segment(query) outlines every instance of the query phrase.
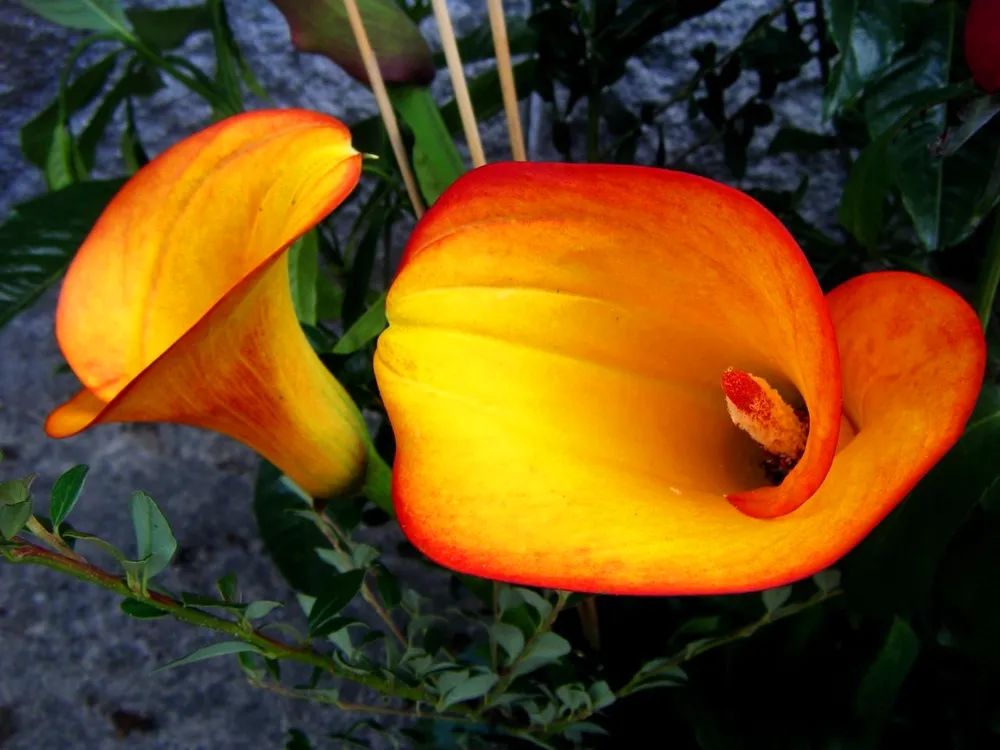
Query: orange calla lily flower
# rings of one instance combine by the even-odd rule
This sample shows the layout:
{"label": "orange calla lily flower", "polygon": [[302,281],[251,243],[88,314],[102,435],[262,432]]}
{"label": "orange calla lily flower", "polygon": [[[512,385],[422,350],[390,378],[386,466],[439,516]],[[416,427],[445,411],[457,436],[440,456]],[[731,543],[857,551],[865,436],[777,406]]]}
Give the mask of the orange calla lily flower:
{"label": "orange calla lily flower", "polygon": [[330,497],[356,486],[366,468],[366,430],[355,404],[314,354],[296,318],[291,298],[286,252],[291,243],[342,202],[359,180],[362,156],[351,147],[349,130],[333,118],[303,110],[255,112],[230,118],[191,137],[162,154],[134,176],[107,207],[70,266],[59,299],[55,329],[61,350],[85,389],[50,414],[45,429],[51,437],[69,437],[99,422],[179,422],[222,432],[256,449],[313,496]]}
{"label": "orange calla lily flower", "polygon": [[[959,296],[931,279],[888,271],[860,276],[824,296],[803,254],[781,224],[755,201],[735,190],[692,175],[637,167],[500,163],[474,171],[456,182],[417,226],[387,299],[388,328],[378,342],[374,371],[398,442],[392,493],[400,523],[412,542],[433,559],[458,571],[517,583],[581,591],[661,595],[740,592],[781,585],[822,570],[846,553],[884,517],[959,437],[976,400],[985,368],[985,342],[975,314]],[[777,468],[784,477],[778,485],[767,478]]]}

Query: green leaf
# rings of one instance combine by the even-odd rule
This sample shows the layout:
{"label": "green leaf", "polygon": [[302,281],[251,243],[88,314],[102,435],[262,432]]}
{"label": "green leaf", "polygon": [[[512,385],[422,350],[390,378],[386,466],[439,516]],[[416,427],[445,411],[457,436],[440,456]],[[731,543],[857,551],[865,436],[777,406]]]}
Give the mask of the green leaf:
{"label": "green leaf", "polygon": [[944,157],[952,156],[974,135],[985,126],[1000,112],[1000,93],[979,97],[968,103],[958,114],[959,124],[949,129],[940,143],[936,145],[935,151],[936,155]]}
{"label": "green leaf", "polygon": [[[223,600],[212,596],[189,592],[182,592],[180,598],[185,607],[216,608],[242,612],[248,605],[232,600]],[[234,575],[230,574],[220,579],[217,583],[217,588],[224,592],[224,596],[230,596],[235,597],[237,593]]]}
{"label": "green leaf", "polygon": [[841,574],[837,569],[829,568],[813,575],[812,579],[818,588],[825,593],[829,593],[835,590],[840,586],[841,578]]}
{"label": "green leaf", "polygon": [[808,154],[818,153],[826,150],[838,148],[840,144],[836,135],[816,133],[793,127],[786,126],[779,129],[769,145],[767,152],[769,154],[793,153]]}
{"label": "green leaf", "polygon": [[457,685],[444,694],[438,705],[438,710],[444,710],[459,703],[480,698],[486,695],[500,679],[496,674],[489,673],[472,676]]}
{"label": "green leaf", "polygon": [[525,653],[524,657],[511,669],[514,676],[523,676],[555,662],[571,652],[571,646],[567,640],[552,632],[546,632],[537,638]]}
{"label": "green leaf", "polygon": [[870,144],[862,151],[850,172],[844,188],[838,215],[840,222],[863,246],[872,247],[877,244],[883,225],[884,206],[890,186],[890,175],[888,163],[888,151],[894,132],[888,131]]}
{"label": "green leaf", "polygon": [[0,275],[0,328],[35,301],[47,288],[61,277],[79,246],[106,205],[123,184],[122,179],[73,185],[17,206],[4,224],[0,225]]}
{"label": "green leaf", "polygon": [[25,7],[52,22],[68,28],[105,32],[110,31],[119,33],[126,38],[131,37],[130,28],[120,0],[20,0]]}
{"label": "green leaf", "polygon": [[126,123],[122,133],[120,148],[126,172],[131,176],[150,161],[140,141],[135,121],[134,108],[130,98],[126,102]]}
{"label": "green leaf", "polygon": [[126,598],[121,601],[119,606],[122,612],[131,617],[138,619],[154,619],[167,616],[168,612],[145,602],[130,598]]}
{"label": "green leaf", "polygon": [[243,612],[243,616],[248,620],[252,620],[261,619],[275,609],[284,606],[279,602],[264,600],[260,600],[249,603]]}
{"label": "green leaf", "polygon": [[[239,592],[237,579],[236,575],[232,573],[228,573],[219,579],[216,584],[217,589],[222,597],[227,602],[236,602],[239,598]],[[212,599],[212,604],[216,603]]]}
{"label": "green leaf", "polygon": [[266,550],[285,579],[294,590],[317,598],[324,592],[332,576],[329,566],[317,557],[315,550],[319,548],[331,549],[329,542],[312,521],[293,514],[292,511],[308,509],[309,499],[300,494],[288,483],[284,482],[282,472],[268,462],[261,461],[255,488],[253,508],[259,531]]}
{"label": "green leaf", "polygon": [[762,599],[767,613],[772,613],[780,608],[787,602],[791,595],[792,591],[792,586],[784,586],[782,587],[769,589],[762,592]]}
{"label": "green leaf", "polygon": [[[22,127],[20,133],[21,150],[27,160],[44,171],[49,158],[57,128],[66,123],[60,117],[60,102],[57,97],[43,110]],[[85,107],[96,98],[108,81],[114,69],[119,51],[115,51],[102,58],[93,65],[81,72],[65,90],[65,117],[71,116]]]}
{"label": "green leaf", "polygon": [[[395,0],[359,0],[357,4],[371,45],[378,61],[381,74],[387,83],[429,83],[435,75],[429,47],[417,27]],[[350,27],[342,0],[271,0],[288,22],[294,46],[301,51],[321,54],[331,59],[350,75],[363,83],[367,83],[367,76]]]}
{"label": "green leaf", "polygon": [[897,693],[903,684],[919,654],[920,648],[919,640],[906,621],[897,617],[893,621],[883,646],[862,680],[856,698],[856,712],[859,717],[866,720],[880,720],[888,717]]}
{"label": "green leaf", "polygon": [[830,36],[842,54],[831,73],[824,99],[824,118],[828,118],[841,108],[854,102],[868,83],[889,66],[894,55],[903,45],[901,16],[899,0],[827,0]]}
{"label": "green leaf", "polygon": [[133,8],[126,11],[126,15],[137,37],[147,44],[162,51],[168,51],[181,46],[190,35],[198,31],[210,31],[212,20],[207,4],[203,4],[172,8],[152,9]]}
{"label": "green leaf", "polygon": [[177,542],[166,519],[151,497],[141,492],[134,492],[129,501],[129,508],[136,537],[137,555],[139,559],[148,559],[146,571],[149,578],[154,577],[168,566],[177,548]]}
{"label": "green leaf", "polygon": [[[468,87],[474,110],[478,120],[484,121],[503,111],[502,88],[497,70],[494,68],[469,80]],[[531,93],[539,68],[537,59],[532,58],[519,62],[513,66],[516,89],[520,98],[526,97]],[[463,131],[457,104],[454,99],[441,106],[440,113],[449,132],[455,134]]]}
{"label": "green leaf", "polygon": [[385,568],[380,565],[375,567],[377,584],[380,597],[388,610],[392,610],[400,604],[402,597],[399,584],[394,576]]}
{"label": "green leaf", "polygon": [[151,672],[154,674],[185,665],[208,659],[232,654],[247,653],[254,653],[266,656],[266,652],[256,646],[244,642],[235,641],[214,644],[200,649],[185,657],[175,660],[156,668]]}
{"label": "green leaf", "polygon": [[491,628],[491,632],[493,637],[506,654],[507,658],[506,664],[511,664],[521,653],[525,644],[525,638],[519,627],[501,622],[497,622]]}
{"label": "green leaf", "polygon": [[225,6],[221,0],[208,0],[207,6],[212,19],[211,27],[216,58],[215,83],[223,98],[222,102],[214,106],[216,117],[220,118],[241,112],[243,108],[243,95],[239,59],[241,54],[229,25]]}
{"label": "green leaf", "polygon": [[[413,160],[414,172],[422,194],[428,205],[432,205],[443,192],[465,172],[465,168],[439,108],[432,95],[429,86],[410,86],[394,87],[390,90],[390,98],[394,108],[414,135]],[[482,113],[477,113],[479,117],[483,117]]]}
{"label": "green leaf", "polygon": [[354,567],[361,569],[371,567],[372,563],[381,555],[378,549],[366,544],[360,543],[355,546],[351,556],[351,560]]}
{"label": "green leaf", "polygon": [[316,230],[312,229],[293,243],[288,252],[288,269],[291,285],[292,300],[298,319],[302,322],[315,325],[317,321],[317,279],[319,274],[318,251],[318,242]]}
{"label": "green leaf", "polygon": [[72,137],[67,126],[63,123],[58,123],[52,134],[53,138],[44,169],[46,182],[50,190],[59,190],[80,181],[86,177],[86,171],[79,157]]}
{"label": "green leaf", "polygon": [[844,573],[844,587],[852,603],[868,613],[914,615],[928,599],[936,570],[952,539],[984,496],[1000,481],[1000,463],[993,459],[1000,437],[1000,386],[986,383],[981,393],[978,405],[961,438],[948,454],[927,474],[909,495],[845,560],[841,567]]}
{"label": "green leaf", "polygon": [[326,589],[314,604],[308,618],[310,636],[315,637],[321,637],[332,633],[331,625],[339,614],[359,593],[366,574],[365,570],[352,570],[333,577]]}
{"label": "green leaf", "polygon": [[598,711],[609,706],[616,701],[616,697],[606,681],[600,681],[591,685],[588,689],[589,694],[595,711]]}
{"label": "green leaf", "polygon": [[346,355],[359,350],[378,337],[387,325],[385,310],[385,294],[382,294],[354,323],[338,341],[331,351],[335,354]]}
{"label": "green leaf", "polygon": [[85,465],[78,465],[63,473],[54,483],[51,494],[50,514],[54,533],[58,533],[58,528],[74,508],[81,494],[89,467]]}
{"label": "green leaf", "polygon": [[[909,110],[930,92],[943,89],[948,86],[955,24],[955,4],[948,4],[914,8],[912,13],[920,13],[907,24],[907,40],[913,48],[912,53],[893,65],[892,69],[871,85],[864,104],[866,122],[873,137],[880,135],[908,115]],[[942,205],[942,161],[932,153],[932,146],[939,142],[944,131],[946,113],[944,104],[937,104],[919,115],[919,120],[896,138],[889,150],[889,161],[894,184],[900,193],[904,207],[912,219],[918,238],[926,249],[936,249],[939,243]]]}
{"label": "green leaf", "polygon": [[285,746],[285,750],[312,750],[312,746],[307,735],[305,735],[302,731],[295,728],[288,729],[288,739]]}
{"label": "green leaf", "polygon": [[97,148],[119,107],[131,96],[148,96],[163,88],[163,81],[155,68],[149,65],[132,62],[128,67],[124,75],[117,81],[104,98],[79,137],[77,150],[84,175],[89,175],[95,164]]}
{"label": "green leaf", "polygon": [[8,540],[12,539],[24,528],[31,516],[33,504],[26,481],[21,480],[0,481],[0,538]]}

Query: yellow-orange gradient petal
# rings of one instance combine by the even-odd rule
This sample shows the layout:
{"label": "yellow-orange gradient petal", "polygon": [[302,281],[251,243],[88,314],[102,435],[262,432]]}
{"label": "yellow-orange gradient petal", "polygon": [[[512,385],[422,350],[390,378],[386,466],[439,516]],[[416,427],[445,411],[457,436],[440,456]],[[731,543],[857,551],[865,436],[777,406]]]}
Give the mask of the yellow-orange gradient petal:
{"label": "yellow-orange gradient petal", "polygon": [[[983,371],[984,344],[973,312],[952,291],[920,277],[883,273],[854,281],[830,296],[844,360],[846,411],[851,417],[840,454],[793,511],[769,520],[750,516],[724,497],[753,488],[760,478],[749,438],[730,424],[717,382],[728,364],[803,393],[813,422],[806,457],[813,451],[819,415],[822,441],[837,441],[837,427],[823,427],[822,419],[839,417],[837,354],[825,349],[829,318],[806,280],[792,281],[800,260],[762,208],[733,192],[695,178],[629,169],[532,166],[501,190],[489,189],[503,174],[464,179],[419,228],[388,300],[389,329],[379,341],[375,373],[398,441],[393,496],[402,527],[413,543],[436,561],[462,572],[526,584],[584,591],[662,595],[737,592],[780,585],[829,566],[863,537],[957,438],[974,403]],[[837,407],[827,416],[826,399]]]}
{"label": "yellow-orange gradient petal", "polygon": [[[645,474],[667,488],[704,494],[706,501],[725,494],[748,515],[777,516],[796,508],[815,491],[832,462],[840,421],[839,369],[832,328],[822,292],[798,246],[774,217],[745,194],[687,174],[633,167],[532,164],[499,164],[470,173],[449,190],[417,226],[386,304],[391,327],[380,339],[375,365],[380,384],[390,383],[386,400],[397,432],[460,419],[466,408],[488,436],[508,421],[519,446],[533,441],[535,453],[565,452],[567,462]],[[805,455],[780,487],[769,486],[761,466],[761,450],[730,422],[719,382],[730,366],[764,378],[795,404],[799,393],[809,408],[811,428]],[[406,399],[394,415],[391,406],[396,399]]]}
{"label": "yellow-orange gradient petal", "polygon": [[289,290],[286,250],[291,243],[337,206],[357,183],[361,156],[351,147],[348,129],[332,117],[296,110],[255,112],[231,118],[191,137],[161,155],[131,179],[103,213],[66,274],[57,312],[57,337],[67,360],[87,389],[51,414],[45,428],[54,438],[72,435],[96,422],[155,421],[187,423],[225,433],[253,447],[315,496],[334,495],[355,483],[363,473],[365,461],[364,424],[352,401],[314,354],[295,317]]}

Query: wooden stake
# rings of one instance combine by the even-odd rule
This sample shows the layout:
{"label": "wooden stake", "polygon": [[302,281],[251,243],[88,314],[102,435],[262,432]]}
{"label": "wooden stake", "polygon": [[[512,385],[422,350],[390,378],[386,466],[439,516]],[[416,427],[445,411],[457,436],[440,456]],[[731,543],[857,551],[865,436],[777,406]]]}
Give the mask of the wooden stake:
{"label": "wooden stake", "polygon": [[516,161],[526,161],[526,154],[519,112],[518,102],[512,65],[502,0],[488,0],[489,14],[501,86],[513,156]]}
{"label": "wooden stake", "polygon": [[473,166],[478,167],[486,163],[485,155],[471,102],[454,32],[445,0],[431,0],[439,31],[465,134],[470,150]]}
{"label": "wooden stake", "polygon": [[425,210],[414,175],[409,162],[400,131],[378,64],[366,32],[355,0],[344,0],[345,9],[379,110],[387,131],[393,151],[401,172],[405,186],[417,218],[421,217]]}

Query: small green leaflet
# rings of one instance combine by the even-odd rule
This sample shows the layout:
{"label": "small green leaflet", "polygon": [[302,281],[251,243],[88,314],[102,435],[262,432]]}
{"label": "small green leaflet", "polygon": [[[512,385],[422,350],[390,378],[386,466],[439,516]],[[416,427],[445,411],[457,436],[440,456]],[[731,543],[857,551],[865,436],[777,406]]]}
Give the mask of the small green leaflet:
{"label": "small green leaflet", "polygon": [[215,644],[202,648],[187,656],[157,667],[152,673],[157,673],[181,666],[216,657],[247,652],[259,654],[263,656],[268,655],[263,650],[249,643],[235,641]]}
{"label": "small green leaflet", "polygon": [[177,549],[177,543],[166,519],[151,497],[141,492],[134,492],[130,498],[129,507],[136,538],[138,560],[148,559],[146,574],[150,579],[166,568]]}
{"label": "small green leaflet", "polygon": [[74,508],[81,494],[89,467],[85,465],[77,465],[62,474],[56,481],[52,489],[50,513],[54,533],[58,533],[58,528]]}

